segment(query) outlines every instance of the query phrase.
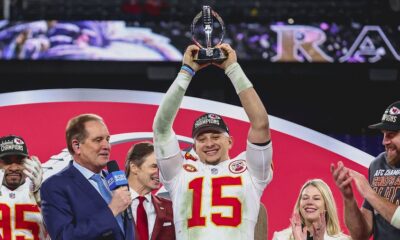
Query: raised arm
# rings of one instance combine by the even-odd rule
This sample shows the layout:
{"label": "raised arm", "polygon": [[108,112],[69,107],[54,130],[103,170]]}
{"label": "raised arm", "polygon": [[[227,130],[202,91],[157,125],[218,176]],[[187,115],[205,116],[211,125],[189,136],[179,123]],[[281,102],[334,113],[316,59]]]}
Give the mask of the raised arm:
{"label": "raised arm", "polygon": [[225,70],[225,72],[231,81],[240,99],[242,105],[250,121],[250,128],[248,134],[248,145],[246,151],[246,157],[249,170],[254,177],[262,181],[263,189],[266,183],[272,180],[272,146],[270,143],[270,133],[268,115],[266,110],[252,84],[243,71],[237,61],[237,56],[235,51],[227,44],[221,44],[219,48],[223,49],[227,56],[227,59],[223,62],[215,65]]}
{"label": "raised arm", "polygon": [[[179,145],[175,134],[172,128],[173,123],[189,84],[195,72],[208,65],[199,65],[193,61],[195,55],[200,49],[195,45],[190,45],[185,51],[183,59],[183,66],[172,84],[165,95],[158,109],[153,123],[154,143],[156,156],[162,176],[167,181],[172,179],[177,173],[181,167],[180,162],[184,159],[175,157],[180,153]],[[169,161],[162,161],[164,160],[171,160]]]}
{"label": "raised arm", "polygon": [[248,135],[248,140],[252,143],[267,143],[270,139],[270,134],[268,117],[267,112],[264,106],[254,88],[250,88],[246,89],[239,93],[239,97],[242,105],[250,121],[250,127]]}
{"label": "raised arm", "polygon": [[229,58],[220,64],[214,64],[225,70],[226,75],[229,77],[240,99],[242,105],[249,119],[251,125],[249,130],[248,139],[251,143],[261,144],[266,143],[270,140],[270,133],[268,115],[266,110],[262,102],[249,79],[248,79],[238,63],[236,53],[228,44],[221,44],[221,49],[223,49]]}

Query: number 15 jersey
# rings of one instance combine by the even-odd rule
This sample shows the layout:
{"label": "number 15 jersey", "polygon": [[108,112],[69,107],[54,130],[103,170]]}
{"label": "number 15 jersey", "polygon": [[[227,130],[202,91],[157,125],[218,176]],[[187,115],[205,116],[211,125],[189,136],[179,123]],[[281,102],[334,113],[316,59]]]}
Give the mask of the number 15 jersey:
{"label": "number 15 jersey", "polygon": [[[170,194],[173,203],[174,219],[177,239],[192,239],[201,240],[222,239],[245,240],[254,239],[254,229],[256,224],[260,206],[260,198],[265,188],[272,178],[272,147],[271,143],[261,147],[248,142],[246,152],[233,159],[223,161],[216,165],[205,164],[200,161],[185,160],[180,153],[168,158],[158,159],[161,175],[161,180]],[[168,176],[174,176],[171,180],[165,181],[163,177],[164,173]]]}

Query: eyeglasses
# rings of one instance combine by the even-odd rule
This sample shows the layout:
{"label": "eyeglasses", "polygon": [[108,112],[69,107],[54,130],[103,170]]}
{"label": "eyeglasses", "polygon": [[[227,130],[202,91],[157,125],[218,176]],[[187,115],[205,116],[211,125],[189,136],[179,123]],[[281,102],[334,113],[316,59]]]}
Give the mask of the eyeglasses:
{"label": "eyeglasses", "polygon": [[4,164],[9,165],[13,163],[20,164],[22,164],[24,159],[26,158],[25,156],[17,155],[12,155],[8,156],[4,156],[0,158],[1,162],[2,160]]}

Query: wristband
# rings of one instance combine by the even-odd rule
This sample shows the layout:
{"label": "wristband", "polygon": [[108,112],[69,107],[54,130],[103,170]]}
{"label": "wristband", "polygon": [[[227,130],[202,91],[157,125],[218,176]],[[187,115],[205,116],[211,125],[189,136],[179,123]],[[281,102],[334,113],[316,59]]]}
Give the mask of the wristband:
{"label": "wristband", "polygon": [[230,79],[235,89],[237,94],[238,94],[244,90],[245,90],[254,86],[252,84],[249,80],[238,63],[237,62],[232,64],[226,68],[225,73]]}
{"label": "wristband", "polygon": [[394,213],[391,220],[391,225],[398,229],[400,229],[400,206],[399,206]]}
{"label": "wristband", "polygon": [[190,66],[186,64],[184,64],[181,68],[181,69],[186,71],[187,72],[193,77],[195,75],[195,71]]}

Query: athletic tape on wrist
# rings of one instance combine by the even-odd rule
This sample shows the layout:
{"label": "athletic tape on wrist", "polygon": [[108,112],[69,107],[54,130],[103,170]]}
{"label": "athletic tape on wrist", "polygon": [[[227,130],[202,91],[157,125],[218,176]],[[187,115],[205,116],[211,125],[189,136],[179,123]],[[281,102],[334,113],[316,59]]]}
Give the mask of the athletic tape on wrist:
{"label": "athletic tape on wrist", "polygon": [[227,67],[226,71],[225,69],[225,74],[229,77],[235,89],[237,94],[238,94],[244,90],[249,88],[253,87],[252,83],[250,81],[247,77],[238,63],[236,62]]}

